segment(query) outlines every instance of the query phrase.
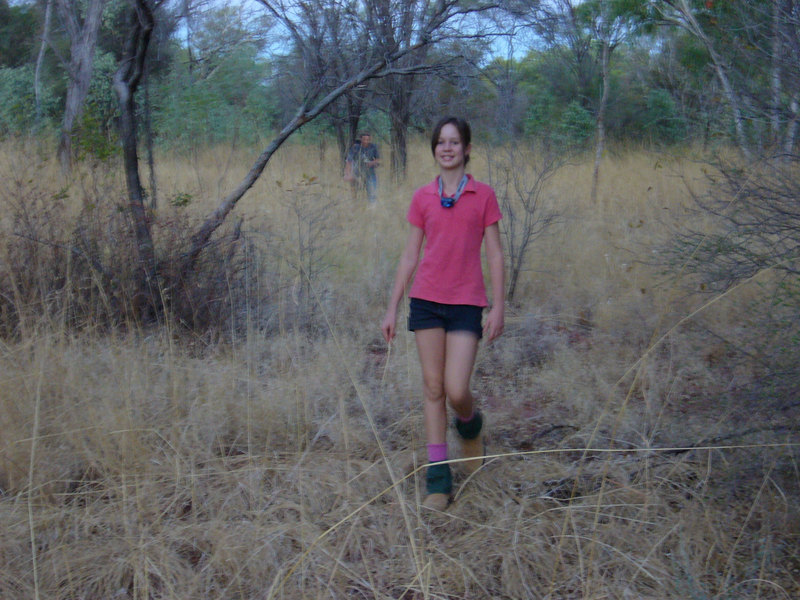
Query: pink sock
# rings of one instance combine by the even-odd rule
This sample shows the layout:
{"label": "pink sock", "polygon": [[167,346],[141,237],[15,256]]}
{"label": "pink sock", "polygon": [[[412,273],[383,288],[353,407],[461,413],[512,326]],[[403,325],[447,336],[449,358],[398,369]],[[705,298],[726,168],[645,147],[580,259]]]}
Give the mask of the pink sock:
{"label": "pink sock", "polygon": [[474,408],[473,410],[470,414],[470,416],[466,418],[462,418],[462,417],[457,415],[458,420],[462,422],[463,423],[467,423],[473,419],[475,415],[475,413]]}
{"label": "pink sock", "polygon": [[447,444],[446,443],[442,444],[427,444],[428,458],[429,462],[439,462],[447,460]]}

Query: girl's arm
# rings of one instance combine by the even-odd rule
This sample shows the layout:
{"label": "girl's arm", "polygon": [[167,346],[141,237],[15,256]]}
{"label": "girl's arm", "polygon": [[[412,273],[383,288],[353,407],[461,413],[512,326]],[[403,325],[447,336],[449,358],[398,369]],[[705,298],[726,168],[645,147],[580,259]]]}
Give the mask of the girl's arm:
{"label": "girl's arm", "polygon": [[485,229],[484,241],[492,290],[493,304],[488,314],[484,328],[484,334],[487,338],[487,341],[491,341],[503,333],[504,325],[504,258],[499,229],[499,225],[495,223]]}
{"label": "girl's arm", "polygon": [[400,259],[386,313],[382,322],[381,329],[388,344],[395,337],[397,308],[404,295],[406,287],[416,269],[424,236],[423,230],[411,224],[404,250]]}

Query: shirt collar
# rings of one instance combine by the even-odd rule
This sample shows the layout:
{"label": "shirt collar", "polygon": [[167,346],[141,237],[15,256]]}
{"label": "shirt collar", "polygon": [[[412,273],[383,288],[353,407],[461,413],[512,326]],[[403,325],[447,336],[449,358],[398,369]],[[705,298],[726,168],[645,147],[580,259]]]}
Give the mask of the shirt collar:
{"label": "shirt collar", "polygon": [[[438,175],[428,184],[423,187],[423,191],[426,193],[430,193],[438,198]],[[475,180],[471,174],[467,173],[468,181],[462,193],[462,194],[469,192],[476,192],[476,187]]]}

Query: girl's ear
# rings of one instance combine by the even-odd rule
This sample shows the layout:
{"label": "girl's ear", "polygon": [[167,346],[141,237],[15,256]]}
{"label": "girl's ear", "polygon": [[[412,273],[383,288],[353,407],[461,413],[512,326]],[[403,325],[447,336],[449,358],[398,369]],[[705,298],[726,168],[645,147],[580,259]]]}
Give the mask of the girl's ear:
{"label": "girl's ear", "polygon": [[469,144],[465,147],[464,151],[464,155],[466,156],[470,154],[471,148],[471,144]]}

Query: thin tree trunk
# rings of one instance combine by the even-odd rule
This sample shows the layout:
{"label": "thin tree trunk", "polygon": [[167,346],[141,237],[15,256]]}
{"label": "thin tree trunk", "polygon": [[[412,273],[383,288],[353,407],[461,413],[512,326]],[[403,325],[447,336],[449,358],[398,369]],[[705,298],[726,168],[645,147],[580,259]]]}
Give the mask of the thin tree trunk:
{"label": "thin tree trunk", "polygon": [[391,175],[394,181],[402,181],[405,177],[407,165],[407,136],[410,119],[410,103],[414,82],[413,77],[394,76],[391,80],[390,89],[390,128],[391,160]]}
{"label": "thin tree trunk", "polygon": [[344,101],[346,116],[344,120],[335,122],[335,128],[342,171],[344,175],[345,164],[347,155],[358,135],[359,122],[363,108],[363,100],[357,95],[350,93],[345,96]]}
{"label": "thin tree trunk", "polygon": [[596,141],[595,156],[591,190],[591,201],[594,205],[597,200],[599,180],[600,165],[604,151],[605,141],[605,116],[609,92],[609,73],[610,51],[608,40],[603,40],[601,60],[601,69],[603,86],[602,93],[597,113],[596,124]]}
{"label": "thin tree trunk", "polygon": [[782,44],[781,35],[781,4],[782,0],[772,0],[773,17],[771,34],[772,38],[771,75],[771,107],[770,111],[771,121],[771,125],[772,143],[777,143],[780,136],[780,106],[781,84],[781,48]]}
{"label": "thin tree trunk", "polygon": [[347,129],[347,133],[349,137],[346,141],[346,146],[345,155],[355,141],[359,136],[359,125],[363,110],[363,101],[348,98],[347,102],[348,106]]}
{"label": "thin tree trunk", "polygon": [[65,0],[55,0],[70,38],[70,61],[68,67],[69,81],[66,98],[58,156],[63,172],[67,173],[71,170],[73,128],[83,114],[85,100],[89,90],[93,68],[93,62],[98,34],[105,0],[90,0],[82,24],[72,5]]}
{"label": "thin tree trunk", "polygon": [[183,17],[186,23],[185,30],[185,43],[188,56],[188,63],[189,83],[193,83],[193,76],[194,58],[191,35],[193,27],[192,18],[192,12],[190,4],[190,0],[183,0]]}
{"label": "thin tree trunk", "polygon": [[40,127],[43,116],[42,113],[41,87],[41,72],[47,45],[48,45],[50,32],[52,9],[52,0],[48,0],[46,5],[42,36],[36,63],[34,77],[35,110],[36,128]]}
{"label": "thin tree trunk", "polygon": [[727,76],[727,72],[716,52],[711,50],[709,45],[709,49],[714,67],[729,103],[732,112],[737,142],[742,153],[749,158],[751,154],[744,129],[744,122],[739,104],[738,99]]}
{"label": "thin tree trunk", "polygon": [[155,210],[158,204],[158,194],[154,155],[154,148],[152,127],[151,108],[149,91],[150,87],[149,74],[149,66],[145,61],[144,70],[144,125],[145,141],[149,174],[150,209]]}
{"label": "thin tree trunk", "polygon": [[800,107],[800,103],[798,98],[798,94],[795,94],[790,103],[791,116],[787,125],[784,140],[783,149],[785,154],[788,155],[793,153],[795,148],[798,129],[798,122]]}
{"label": "thin tree trunk", "polygon": [[348,130],[342,122],[334,122],[334,128],[339,156],[340,161],[341,175],[344,175],[345,166],[347,153],[349,149],[348,140]]}
{"label": "thin tree trunk", "polygon": [[392,109],[391,118],[391,175],[395,181],[402,181],[405,177],[407,165],[407,136],[409,117],[407,111],[401,113]]}

